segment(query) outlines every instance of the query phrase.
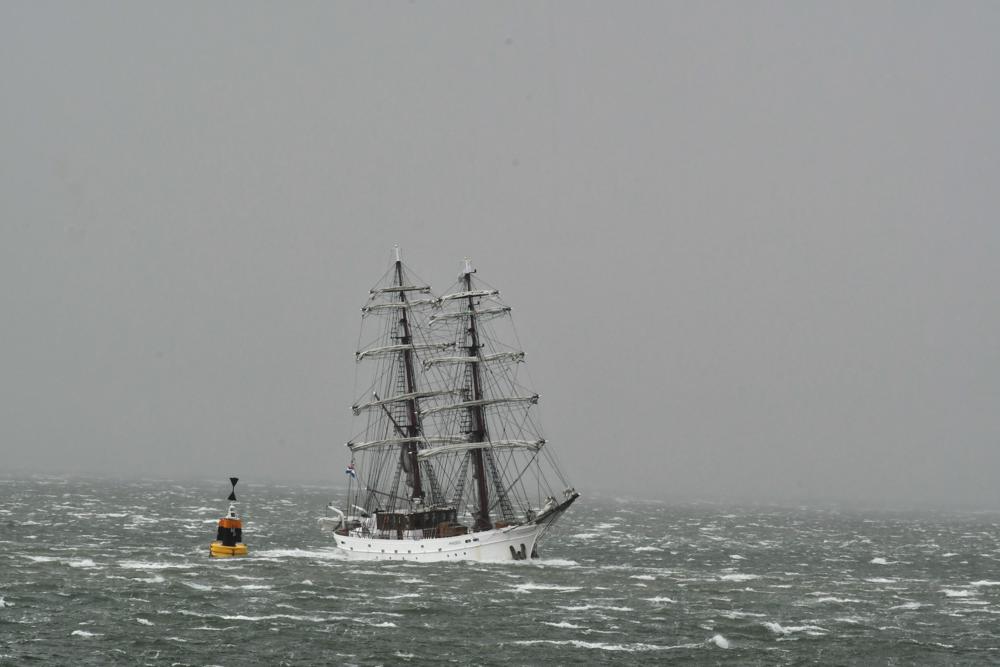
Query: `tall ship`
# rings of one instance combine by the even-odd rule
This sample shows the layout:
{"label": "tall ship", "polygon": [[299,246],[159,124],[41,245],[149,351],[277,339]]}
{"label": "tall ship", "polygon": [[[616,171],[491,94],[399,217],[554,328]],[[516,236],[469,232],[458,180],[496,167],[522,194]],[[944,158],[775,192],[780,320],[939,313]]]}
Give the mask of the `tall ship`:
{"label": "tall ship", "polygon": [[348,487],[344,505],[332,506],[335,544],[348,558],[363,560],[443,561],[448,560],[522,560],[538,557],[538,543],[580,495],[565,480],[536,420],[538,396],[518,378],[526,355],[519,349],[509,306],[501,300],[499,291],[478,279],[469,259],[454,286],[438,297],[402,263],[397,246],[391,264],[362,307],[362,325],[356,357],[355,437],[346,443],[350,459],[345,471]]}

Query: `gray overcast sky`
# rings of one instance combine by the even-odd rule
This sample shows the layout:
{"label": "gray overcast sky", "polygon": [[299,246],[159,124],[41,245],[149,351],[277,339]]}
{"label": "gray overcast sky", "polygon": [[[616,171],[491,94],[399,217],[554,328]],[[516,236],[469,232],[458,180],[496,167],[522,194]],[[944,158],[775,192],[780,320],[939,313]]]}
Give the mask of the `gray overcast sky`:
{"label": "gray overcast sky", "polygon": [[6,471],[299,478],[343,483],[360,307],[398,241],[410,266],[441,290],[453,281],[466,254],[513,307],[547,435],[576,486],[673,498],[850,499],[1000,507],[1000,221],[1000,3],[844,2],[254,3],[8,2],[0,4],[0,462]]}

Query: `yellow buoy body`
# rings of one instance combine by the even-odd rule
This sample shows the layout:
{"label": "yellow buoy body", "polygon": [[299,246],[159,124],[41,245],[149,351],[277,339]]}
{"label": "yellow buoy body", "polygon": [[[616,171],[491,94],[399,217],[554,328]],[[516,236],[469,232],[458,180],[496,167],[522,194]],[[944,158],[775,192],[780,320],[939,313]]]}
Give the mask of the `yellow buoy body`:
{"label": "yellow buoy body", "polygon": [[210,546],[210,556],[217,558],[239,557],[246,556],[248,552],[246,544],[242,543],[238,543],[233,546],[226,546],[220,541],[213,541]]}

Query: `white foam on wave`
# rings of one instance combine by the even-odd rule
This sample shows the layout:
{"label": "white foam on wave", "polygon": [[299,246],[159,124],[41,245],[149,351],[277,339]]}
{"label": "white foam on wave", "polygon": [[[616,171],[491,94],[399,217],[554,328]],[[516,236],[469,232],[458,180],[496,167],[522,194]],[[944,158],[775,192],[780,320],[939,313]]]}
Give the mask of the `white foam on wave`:
{"label": "white foam on wave", "polygon": [[656,596],[649,598],[643,598],[651,603],[658,604],[673,604],[677,601],[665,596]]}
{"label": "white foam on wave", "polygon": [[274,586],[263,584],[247,584],[239,586],[242,590],[271,590]]}
{"label": "white foam on wave", "polygon": [[378,623],[370,623],[369,625],[372,627],[388,628],[391,627],[393,628],[398,627],[396,624],[390,621],[386,621]]}
{"label": "white foam on wave", "polygon": [[887,584],[896,583],[897,580],[893,578],[876,577],[872,578],[867,578],[863,580],[870,583],[874,583]]}
{"label": "white foam on wave", "polygon": [[595,609],[612,611],[627,612],[635,611],[632,608],[626,607],[598,604],[585,604],[581,605],[575,605],[571,606],[555,605],[557,608],[569,611],[583,611]]}
{"label": "white foam on wave", "polygon": [[764,622],[763,626],[776,635],[783,636],[801,632],[812,635],[822,635],[828,633],[828,630],[816,625],[784,626],[776,622]]}
{"label": "white foam on wave", "polygon": [[142,624],[140,625],[151,626],[155,624],[147,619],[138,617],[135,619],[137,623]]}
{"label": "white foam on wave", "polygon": [[729,558],[733,560],[745,560],[745,557],[741,555],[737,554],[733,554],[729,555]]}
{"label": "white foam on wave", "polygon": [[13,607],[14,603],[6,602],[4,597],[0,595],[0,609],[8,607]]}
{"label": "white foam on wave", "polygon": [[919,609],[925,605],[919,602],[911,601],[898,605],[888,608],[891,610],[915,610]]}
{"label": "white foam on wave", "polygon": [[662,552],[665,550],[659,547],[651,546],[641,546],[634,549],[635,552]]}
{"label": "white foam on wave", "polygon": [[870,564],[885,565],[889,565],[896,564],[900,561],[889,561],[883,557],[873,557],[869,562]]}
{"label": "white foam on wave", "polygon": [[264,550],[256,552],[256,558],[270,558],[274,559],[287,558],[308,558],[324,560],[346,560],[346,555],[341,551],[337,549],[320,549],[308,550],[295,548],[293,549],[278,549]]}
{"label": "white foam on wave", "polygon": [[741,582],[759,579],[761,575],[741,573],[734,573],[732,574],[726,574],[719,577],[720,580],[725,581]]}
{"label": "white foam on wave", "polygon": [[77,558],[66,561],[66,564],[74,568],[85,568],[83,569],[98,568],[97,564],[91,559],[87,558]]}
{"label": "white foam on wave", "polygon": [[195,582],[190,582],[182,581],[183,584],[195,590],[205,591],[209,591],[214,590],[212,586]]}
{"label": "white foam on wave", "polygon": [[629,653],[703,647],[702,643],[671,646],[662,646],[642,643],[624,644],[611,644],[603,642],[591,642],[579,640],[553,640],[543,639],[541,640],[522,640],[511,642],[517,645],[531,645],[546,644],[596,650],[602,650],[612,652],[624,652]]}
{"label": "white foam on wave", "polygon": [[190,563],[176,563],[160,561],[147,561],[125,560],[119,562],[118,566],[125,569],[148,570],[177,569],[187,569],[194,566]]}
{"label": "white foam on wave", "polygon": [[94,633],[82,630],[74,630],[71,634],[71,636],[78,636],[86,638],[96,637],[97,636],[102,636],[101,633]]}
{"label": "white foam on wave", "polygon": [[[310,616],[286,614],[271,614],[259,616],[237,615],[221,615],[217,617],[226,620],[251,621],[253,622],[270,620],[284,619],[300,621],[321,622],[327,621],[329,619],[315,616]],[[195,614],[193,615],[206,616],[208,615]]]}
{"label": "white foam on wave", "polygon": [[556,622],[552,622],[542,621],[542,624],[551,626],[551,627],[571,629],[581,629],[582,626],[577,625],[564,621]]}
{"label": "white foam on wave", "polygon": [[538,584],[531,582],[526,583],[513,586],[512,590],[517,593],[527,593],[538,590],[564,592],[572,592],[581,590],[583,587],[575,586],[562,586],[554,584]]}
{"label": "white foam on wave", "polygon": [[592,539],[602,537],[602,533],[578,533],[570,536],[573,539]]}
{"label": "white foam on wave", "polygon": [[630,575],[629,579],[630,578],[640,580],[648,581],[652,581],[656,579],[656,577],[652,575],[644,574],[640,574],[638,575]]}
{"label": "white foam on wave", "polygon": [[942,589],[941,591],[946,597],[953,598],[961,598],[972,597],[976,595],[976,592],[965,589]]}
{"label": "white foam on wave", "polygon": [[416,593],[405,593],[389,596],[378,596],[378,599],[389,600],[395,600],[409,598],[417,598],[421,596]]}
{"label": "white foam on wave", "polygon": [[851,598],[840,598],[832,596],[817,598],[816,603],[853,604],[862,603],[863,601],[859,599]]}
{"label": "white foam on wave", "polygon": [[519,563],[517,564],[525,563],[538,566],[565,567],[570,568],[579,566],[578,562],[568,559],[547,558],[543,559],[534,559],[530,561],[502,561],[504,562]]}
{"label": "white foam on wave", "polygon": [[981,587],[1000,586],[1000,581],[986,580],[978,580],[980,581],[971,582],[970,586],[977,587]]}
{"label": "white foam on wave", "polygon": [[135,578],[134,581],[149,583],[163,583],[166,581],[163,576],[155,573],[152,577],[144,578]]}
{"label": "white foam on wave", "polygon": [[720,648],[725,649],[730,649],[730,642],[723,635],[719,634],[715,634],[709,641],[714,644]]}

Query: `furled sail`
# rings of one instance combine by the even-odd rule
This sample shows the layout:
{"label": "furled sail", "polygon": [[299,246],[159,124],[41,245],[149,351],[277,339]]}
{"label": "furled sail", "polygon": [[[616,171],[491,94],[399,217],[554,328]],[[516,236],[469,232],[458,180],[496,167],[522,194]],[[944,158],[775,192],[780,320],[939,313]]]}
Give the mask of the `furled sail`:
{"label": "furled sail", "polygon": [[402,394],[382,399],[379,399],[363,404],[351,406],[355,415],[359,415],[364,410],[388,405],[392,403],[457,393],[454,390],[436,390],[432,391],[419,391]]}
{"label": "furled sail", "polygon": [[500,307],[458,311],[435,314],[428,319],[428,324],[432,326],[445,321],[468,317],[472,315],[483,320],[507,314],[511,312],[511,307],[506,306]]}
{"label": "furled sail", "polygon": [[505,404],[525,402],[533,404],[537,403],[539,396],[537,393],[530,396],[517,396],[494,398],[490,398],[467,401],[424,409],[420,411],[421,416],[425,416],[448,410],[466,409],[476,407],[482,407],[499,404]]}
{"label": "furled sail", "polygon": [[370,295],[376,295],[390,293],[419,292],[417,293],[430,293],[431,289],[430,286],[400,285],[394,285],[378,288],[374,288],[370,290]]}
{"label": "furled sail", "polygon": [[423,364],[425,368],[440,364],[463,363],[484,362],[505,361],[520,362],[524,360],[524,352],[501,352],[480,357],[464,356],[435,357],[424,360]]}
{"label": "furled sail", "polygon": [[437,447],[421,450],[418,454],[418,459],[423,460],[445,454],[468,451],[474,449],[527,449],[533,451],[537,451],[547,442],[543,439],[531,441],[525,440],[507,439],[509,440],[497,440],[481,442],[466,442],[451,444],[447,444]]}
{"label": "furled sail", "polygon": [[384,310],[392,310],[417,307],[418,306],[437,304],[437,299],[415,299],[417,300],[386,302],[367,305],[361,308],[363,314]]}
{"label": "furled sail", "polygon": [[487,297],[499,295],[499,290],[491,289],[479,289],[477,290],[467,290],[451,293],[440,297],[439,301],[443,302],[457,299]]}
{"label": "furled sail", "polygon": [[376,347],[367,349],[356,353],[356,360],[359,361],[367,357],[388,355],[408,350],[412,351],[431,350],[442,350],[451,348],[455,345],[452,343],[435,343],[431,344],[399,344]]}
{"label": "furled sail", "polygon": [[422,436],[417,436],[413,437],[399,437],[368,441],[352,442],[344,443],[352,452],[356,452],[382,446],[396,446],[414,443],[415,444],[440,444],[444,445],[455,444],[465,442],[465,438],[441,436],[426,437]]}

